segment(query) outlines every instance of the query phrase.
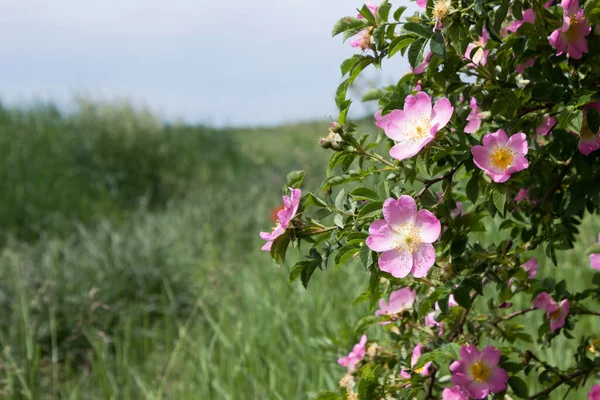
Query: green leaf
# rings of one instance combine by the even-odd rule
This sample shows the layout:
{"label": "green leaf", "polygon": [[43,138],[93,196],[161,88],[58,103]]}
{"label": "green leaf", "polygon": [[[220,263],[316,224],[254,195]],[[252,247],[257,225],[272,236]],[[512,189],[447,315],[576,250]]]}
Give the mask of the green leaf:
{"label": "green leaf", "polygon": [[321,392],[317,395],[316,400],[340,400],[342,399],[339,394],[336,394],[338,393],[327,391],[329,392]]}
{"label": "green leaf", "polygon": [[365,245],[360,248],[359,253],[359,258],[364,267],[367,268],[373,263],[373,259],[371,249],[367,246]]}
{"label": "green leaf", "polygon": [[506,187],[502,186],[497,186],[492,195],[493,198],[493,202],[496,208],[500,213],[503,217],[507,198],[507,194]]}
{"label": "green leaf", "polygon": [[302,270],[301,275],[301,282],[305,289],[307,289],[309,281],[313,273],[317,267],[319,263],[318,261],[312,261]]}
{"label": "green leaf", "polygon": [[388,58],[390,58],[399,51],[400,51],[406,48],[412,44],[416,39],[412,36],[401,36],[397,38],[396,38],[390,43],[388,51]]}
{"label": "green leaf", "polygon": [[375,17],[371,11],[365,3],[362,8],[357,10],[364,18],[366,20],[371,24],[375,24],[376,22]]}
{"label": "green leaf", "polygon": [[590,108],[587,113],[587,125],[590,130],[594,133],[598,132],[600,129],[600,115],[598,112],[595,108]]}
{"label": "green leaf", "polygon": [[509,0],[502,0],[501,4],[496,11],[494,22],[494,27],[496,31],[500,31],[503,23],[505,20],[507,16],[509,8],[509,4],[510,4]]}
{"label": "green leaf", "polygon": [[581,133],[583,122],[583,112],[580,110],[575,110],[569,115],[568,120],[568,128],[572,131],[579,135]]}
{"label": "green leaf", "polygon": [[306,266],[312,262],[310,261],[298,261],[290,271],[288,278],[288,282],[291,284],[299,277]]}
{"label": "green leaf", "polygon": [[360,319],[357,323],[355,327],[354,331],[356,334],[361,333],[364,329],[364,328],[377,322],[378,318],[378,317],[373,315],[369,315]]}
{"label": "green leaf", "polygon": [[425,44],[427,40],[422,38],[417,40],[410,45],[408,52],[408,59],[411,66],[415,68],[419,65],[422,59]]}
{"label": "green leaf", "polygon": [[296,171],[292,171],[287,174],[286,179],[286,186],[290,188],[298,188],[302,185],[306,172],[303,170],[300,170]]}
{"label": "green leaf", "polygon": [[469,287],[461,285],[453,291],[454,297],[457,303],[462,307],[466,309],[468,309],[469,308],[471,303],[470,294],[471,289]]}
{"label": "green leaf", "polygon": [[350,192],[351,196],[358,200],[365,200],[378,201],[379,197],[378,193],[373,190],[366,187],[359,187]]}
{"label": "green leaf", "polygon": [[430,44],[430,48],[433,54],[445,60],[446,56],[446,51],[444,39],[441,33],[441,32],[438,31],[432,39]]}
{"label": "green leaf", "polygon": [[359,218],[370,217],[382,212],[383,202],[371,202],[366,204],[360,209],[358,214]]}
{"label": "green leaf", "polygon": [[389,13],[391,9],[392,5],[388,3],[383,3],[385,4],[380,5],[378,11],[377,10],[376,20],[378,23],[382,22],[386,22],[388,21]]}
{"label": "green leaf", "polygon": [[312,193],[309,193],[306,198],[306,200],[305,204],[308,205],[312,205],[318,207],[329,208],[329,205],[323,200],[319,198]]}
{"label": "green leaf", "polygon": [[350,259],[359,252],[360,248],[356,246],[352,245],[345,245],[338,250],[335,259],[335,263],[336,267],[338,267],[342,265],[347,261]]}
{"label": "green leaf", "polygon": [[409,32],[412,32],[427,39],[432,37],[433,35],[433,31],[430,26],[427,26],[423,25],[413,22],[408,22],[403,25],[403,29]]}
{"label": "green leaf", "polygon": [[408,7],[402,6],[401,6],[394,12],[393,16],[394,20],[399,21],[403,13],[406,9]]}
{"label": "green leaf", "polygon": [[285,261],[285,257],[288,246],[290,242],[290,238],[287,234],[283,234],[274,240],[271,248],[270,253],[272,257],[278,265],[282,266]]}
{"label": "green leaf", "polygon": [[362,56],[360,55],[355,55],[343,61],[340,67],[342,75],[343,76],[344,76],[351,70],[353,66],[359,62],[362,58]]}
{"label": "green leaf", "polygon": [[352,33],[347,37],[354,35],[367,26],[367,21],[360,19],[352,17],[344,17],[337,21],[332,31],[332,38],[339,34],[343,32],[348,33],[348,32]]}
{"label": "green leaf", "polygon": [[591,254],[600,254],[600,244],[593,244],[593,245],[588,247],[585,252],[585,255],[588,256]]}
{"label": "green leaf", "polygon": [[529,397],[529,393],[527,385],[522,379],[516,376],[513,376],[508,379],[508,383],[511,388],[516,396],[523,399],[527,399]]}
{"label": "green leaf", "polygon": [[474,172],[471,178],[468,182],[466,186],[466,193],[469,200],[474,204],[476,204],[479,194],[479,174]]}
{"label": "green leaf", "polygon": [[376,100],[378,100],[385,96],[388,92],[382,89],[378,89],[374,88],[376,89],[371,89],[364,93],[361,100],[364,102]]}

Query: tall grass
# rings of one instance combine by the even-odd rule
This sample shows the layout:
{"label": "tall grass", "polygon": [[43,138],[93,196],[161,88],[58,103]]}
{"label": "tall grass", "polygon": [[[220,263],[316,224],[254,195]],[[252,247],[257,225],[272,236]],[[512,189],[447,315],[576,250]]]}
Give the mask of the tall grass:
{"label": "tall grass", "polygon": [[[327,134],[325,122],[270,129],[247,129],[216,131],[194,126],[164,126],[151,114],[128,107],[83,103],[78,113],[64,116],[50,106],[29,110],[0,110],[0,171],[10,184],[0,195],[0,213],[4,242],[0,255],[0,345],[0,386],[4,398],[127,399],[310,399],[321,389],[335,389],[344,370],[334,362],[341,351],[347,351],[356,340],[352,327],[367,312],[365,303],[350,308],[351,301],[363,290],[369,277],[358,264],[315,274],[308,289],[286,283],[289,266],[276,267],[261,249],[257,231],[269,229],[271,210],[280,203],[280,189],[287,170],[308,169],[307,187],[315,188],[322,177],[328,154],[316,145],[316,139]],[[593,240],[600,225],[594,221],[583,228],[579,248],[560,255],[561,268],[554,268],[541,257],[540,276],[568,277],[572,291],[585,287],[592,274],[581,252]],[[561,339],[545,357],[560,366],[576,345]],[[541,316],[531,313],[522,318],[523,324],[539,324]],[[517,299],[514,308],[528,304],[529,299]],[[382,334],[378,327],[371,328],[370,337]],[[582,329],[597,329],[591,322],[582,324]],[[299,255],[292,252],[288,265]]]}

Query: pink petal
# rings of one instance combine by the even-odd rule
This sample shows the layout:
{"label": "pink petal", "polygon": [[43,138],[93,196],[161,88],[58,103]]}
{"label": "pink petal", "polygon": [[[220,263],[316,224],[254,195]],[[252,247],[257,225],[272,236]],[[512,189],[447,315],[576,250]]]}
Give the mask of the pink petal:
{"label": "pink petal", "polygon": [[548,293],[544,292],[540,293],[532,303],[532,306],[538,309],[542,309],[546,310],[549,305],[554,304],[554,302],[552,298]]}
{"label": "pink petal", "polygon": [[422,343],[418,343],[413,349],[413,352],[411,358],[411,362],[410,364],[412,369],[414,367],[422,353],[423,344]]}
{"label": "pink petal", "polygon": [[399,290],[392,292],[390,296],[389,304],[389,308],[390,312],[394,313],[398,313],[405,310],[412,308],[417,294],[408,287],[406,287]]}
{"label": "pink petal", "polygon": [[396,200],[390,198],[385,201],[383,205],[383,213],[385,221],[393,227],[399,227],[408,223],[413,224],[416,222],[417,214],[417,207],[415,201],[411,196],[403,195]]}
{"label": "pink petal", "polygon": [[493,393],[497,393],[502,392],[506,390],[506,384],[508,380],[508,376],[507,372],[503,369],[498,367],[494,369],[488,383],[490,389]]}
{"label": "pink petal", "polygon": [[414,96],[410,95],[406,98],[405,103],[404,110],[411,118],[416,119],[427,118],[431,118],[432,108],[431,103],[431,99],[427,93],[423,92],[419,92]]}
{"label": "pink petal", "polygon": [[390,122],[398,119],[402,119],[402,115],[398,115],[400,114],[404,114],[402,110],[393,110],[389,113],[383,116],[381,114],[381,110],[379,110],[375,113],[375,117],[376,121],[375,125],[385,130],[388,126]]}
{"label": "pink petal", "polygon": [[487,382],[477,383],[474,381],[470,381],[468,384],[462,387],[469,397],[475,399],[483,399],[487,397],[489,393],[489,388]]}
{"label": "pink petal", "polygon": [[591,268],[595,269],[599,271],[600,271],[600,254],[591,254],[589,257]]}
{"label": "pink petal", "polygon": [[544,122],[539,126],[537,127],[536,132],[537,135],[546,136],[554,126],[557,121],[552,117],[548,115],[550,114],[546,114],[544,115],[545,119]]}
{"label": "pink petal", "polygon": [[268,242],[264,244],[261,248],[261,250],[266,251],[270,251],[272,247],[273,241],[268,241]]}
{"label": "pink petal", "polygon": [[468,397],[462,390],[459,386],[454,386],[450,388],[445,388],[442,394],[442,400],[468,400]]}
{"label": "pink petal", "polygon": [[369,228],[369,232],[370,236],[366,239],[366,245],[372,250],[378,252],[382,252],[391,250],[397,247],[396,241],[397,233],[392,230],[388,223],[384,220],[378,220],[373,222]]}
{"label": "pink petal", "polygon": [[505,145],[508,141],[508,137],[505,131],[501,129],[493,133],[484,136],[482,142],[485,147],[490,148],[501,145]]}
{"label": "pink petal", "polygon": [[429,211],[424,209],[417,212],[416,225],[419,228],[421,240],[425,243],[431,243],[435,242],[438,238],[440,234],[441,230],[441,225],[439,219],[435,217],[435,215]]}
{"label": "pink petal", "polygon": [[435,138],[431,136],[432,137],[427,137],[419,141],[415,141],[409,140],[397,144],[390,149],[390,156],[398,160],[403,160],[411,157],[419,153],[422,148]]}
{"label": "pink petal", "polygon": [[416,4],[420,7],[424,9],[426,8],[427,4],[427,0],[416,0]]}
{"label": "pink petal", "polygon": [[483,170],[487,170],[487,169],[491,168],[490,159],[490,152],[485,146],[476,145],[471,148],[471,152],[473,156],[473,160],[477,167]]}
{"label": "pink petal", "polygon": [[462,360],[465,364],[469,365],[476,361],[480,358],[481,354],[481,353],[474,344],[466,344],[468,345],[463,345],[460,350],[460,355],[462,359]]}
{"label": "pink petal", "polygon": [[481,353],[481,358],[479,358],[489,366],[496,366],[499,364],[501,352],[498,350],[493,346],[489,345],[484,348]]}
{"label": "pink petal", "polygon": [[413,258],[411,253],[407,251],[398,252],[397,250],[391,250],[381,254],[378,263],[380,269],[391,274],[397,278],[403,278],[409,274],[413,265]]}
{"label": "pink petal", "polygon": [[[405,140],[411,136],[412,132],[412,126],[408,117],[403,110],[395,110],[386,116],[381,117],[387,119],[383,121],[387,121],[384,129],[386,136],[394,140],[398,141]],[[382,122],[383,125],[386,122]]]}
{"label": "pink petal", "polygon": [[431,125],[433,126],[437,125],[438,130],[446,126],[446,125],[450,120],[452,116],[454,108],[451,105],[450,101],[446,98],[440,98],[436,103],[434,107],[431,121]]}
{"label": "pink petal", "polygon": [[435,250],[432,244],[428,243],[421,243],[419,247],[416,252],[412,254],[413,261],[412,270],[412,275],[416,278],[426,277],[429,270],[434,264],[436,259]]}
{"label": "pink petal", "polygon": [[524,133],[516,133],[509,138],[507,143],[507,147],[508,147],[514,151],[523,155],[526,155],[528,151],[527,139]]}
{"label": "pink petal", "polygon": [[380,299],[379,304],[380,309],[376,311],[376,316],[384,314],[388,312],[389,312],[388,304],[386,302],[384,298]]}

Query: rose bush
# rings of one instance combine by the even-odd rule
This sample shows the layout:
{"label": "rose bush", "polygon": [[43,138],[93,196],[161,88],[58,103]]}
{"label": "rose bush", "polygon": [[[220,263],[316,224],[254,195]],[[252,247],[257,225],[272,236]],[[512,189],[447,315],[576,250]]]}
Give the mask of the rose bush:
{"label": "rose bush", "polygon": [[[358,294],[355,303],[368,302],[371,312],[355,324],[359,342],[339,363],[347,369],[339,392],[322,392],[318,399],[461,399],[504,398],[550,398],[557,387],[566,386],[575,390],[590,381],[599,382],[600,358],[593,344],[595,331],[577,338],[570,334],[580,320],[600,318],[600,274],[595,275],[592,288],[575,293],[572,282],[537,278],[538,260],[530,253],[538,248],[556,265],[556,253],[573,248],[583,217],[600,211],[600,71],[600,0],[418,0],[419,13],[404,18],[405,6],[395,7],[387,1],[362,6],[357,17],[344,17],[334,25],[333,35],[342,34],[359,53],[341,63],[342,80],[335,95],[340,114],[319,144],[332,152],[326,179],[318,192],[299,192],[305,173],[299,170],[287,176],[285,206],[272,233],[260,234],[275,261],[282,265],[289,245],[300,247],[308,255],[290,269],[290,281],[300,278],[306,288],[315,270],[360,262],[370,275],[364,293]],[[352,101],[347,96],[348,88],[367,66],[382,67],[386,60],[399,54],[406,55],[412,71],[398,79],[397,84],[368,91],[362,100],[379,102],[374,124],[381,129],[379,135],[361,134],[346,116]],[[540,356],[560,335],[579,344],[571,368],[549,364]],[[535,337],[517,322],[525,314],[537,312],[546,316]],[[599,269],[600,244],[588,248],[590,268]],[[496,242],[483,244],[476,234],[497,226]],[[531,307],[513,310],[512,298],[527,298]],[[533,394],[526,382],[536,379],[545,389]],[[364,335],[367,328],[380,331],[377,342]],[[588,398],[598,398],[598,386],[594,386]]]}

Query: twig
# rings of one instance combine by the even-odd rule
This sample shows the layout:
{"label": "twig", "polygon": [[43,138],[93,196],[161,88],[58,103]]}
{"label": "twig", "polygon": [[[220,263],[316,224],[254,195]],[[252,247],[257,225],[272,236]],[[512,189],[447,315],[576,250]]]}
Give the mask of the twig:
{"label": "twig", "polygon": [[435,383],[435,376],[438,370],[434,369],[430,376],[430,384],[426,395],[424,399],[425,400],[432,398],[433,391]]}
{"label": "twig", "polygon": [[465,160],[462,160],[453,168],[445,174],[440,177],[435,178],[423,181],[424,186],[421,190],[415,197],[415,199],[420,199],[429,188],[434,184],[441,181],[446,180],[451,180],[453,176],[458,170],[464,164]]}
{"label": "twig", "polygon": [[561,379],[552,385],[545,389],[529,397],[530,400],[542,397],[550,393],[558,387],[570,380],[579,376],[587,374],[591,372],[589,369],[582,369],[567,375],[561,376]]}
{"label": "twig", "polygon": [[553,185],[548,191],[542,198],[539,202],[535,203],[531,208],[532,213],[534,211],[550,198],[560,187],[564,178],[565,177],[572,159],[573,158],[569,158],[564,164],[561,172],[559,176]]}
{"label": "twig", "polygon": [[518,316],[526,314],[528,312],[536,310],[536,308],[532,307],[525,309],[514,312],[503,317],[501,317],[493,324],[495,325],[500,322],[508,320]]}

